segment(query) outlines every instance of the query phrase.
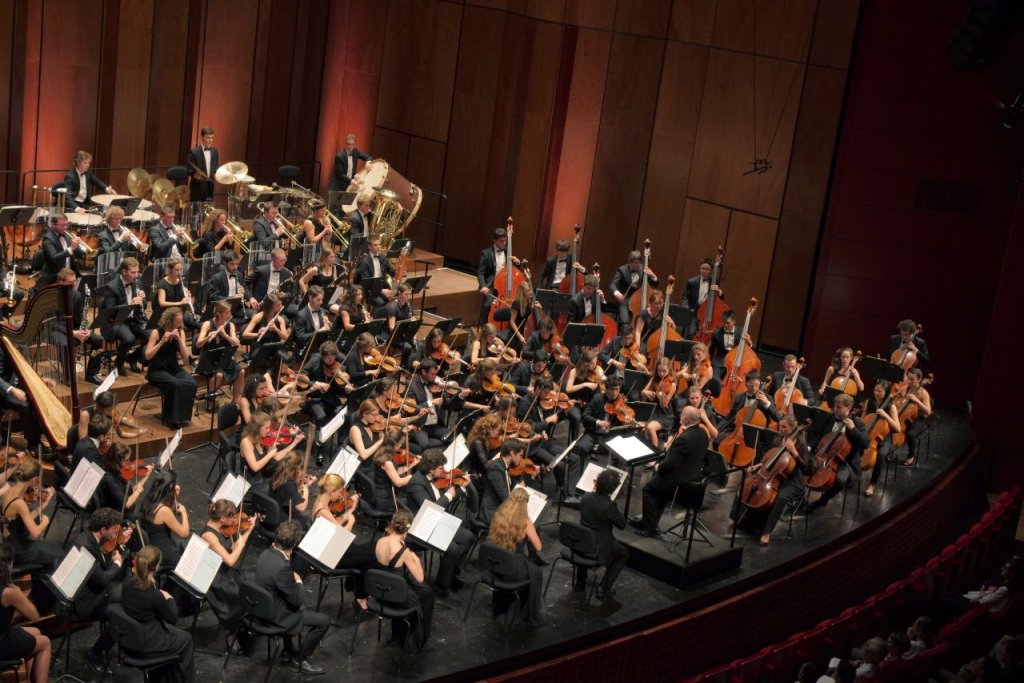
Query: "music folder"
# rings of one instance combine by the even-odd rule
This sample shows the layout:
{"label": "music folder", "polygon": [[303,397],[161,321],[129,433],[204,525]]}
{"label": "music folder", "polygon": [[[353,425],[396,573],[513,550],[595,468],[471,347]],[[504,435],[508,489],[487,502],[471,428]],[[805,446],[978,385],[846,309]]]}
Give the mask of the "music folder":
{"label": "music folder", "polygon": [[81,508],[87,508],[96,489],[104,475],[104,469],[97,464],[84,459],[79,462],[64,488],[64,492]]}
{"label": "music folder", "polygon": [[72,546],[54,572],[49,578],[51,585],[56,588],[66,601],[72,602],[80,589],[94,568],[96,561],[92,554],[76,546]]}
{"label": "music folder", "polygon": [[300,553],[317,564],[329,570],[334,570],[355,539],[355,535],[343,527],[335,524],[322,517],[318,517],[302,539],[298,546]]}
{"label": "music folder", "polygon": [[593,462],[589,462],[575,488],[583,492],[594,492],[594,484],[598,475],[606,469],[620,473],[620,482],[618,486],[610,497],[614,501],[622,489],[627,477],[627,473],[619,468],[611,467],[603,467]]}
{"label": "music folder", "polygon": [[442,552],[446,551],[461,524],[461,519],[448,513],[438,504],[428,501],[423,502],[409,529],[409,534],[430,546]]}
{"label": "music folder", "polygon": [[345,421],[348,411],[347,406],[343,406],[332,418],[327,424],[320,428],[317,443],[322,445],[333,436]]}
{"label": "music folder", "polygon": [[338,452],[325,474],[336,474],[342,478],[346,483],[351,482],[357,471],[361,463],[357,453],[347,446],[343,445]]}
{"label": "music folder", "polygon": [[605,445],[616,457],[630,465],[637,465],[646,463],[656,459],[661,456],[635,435],[617,435],[605,441]]}
{"label": "music folder", "polygon": [[223,561],[220,555],[211,549],[209,544],[199,536],[193,533],[173,572],[175,576],[183,581],[200,596],[205,595],[208,591]]}
{"label": "music folder", "polygon": [[229,472],[223,478],[220,485],[210,498],[212,502],[222,499],[228,500],[238,506],[248,491],[251,486],[243,476],[234,474]]}
{"label": "music folder", "polygon": [[469,449],[464,435],[458,434],[450,445],[445,449],[443,453],[445,457],[445,469],[449,471],[454,470],[466,458],[469,453]]}
{"label": "music folder", "polygon": [[529,517],[532,523],[536,524],[540,516],[543,512],[548,502],[548,498],[546,494],[538,490],[519,484],[513,488],[519,488],[525,490],[529,496],[527,507]]}

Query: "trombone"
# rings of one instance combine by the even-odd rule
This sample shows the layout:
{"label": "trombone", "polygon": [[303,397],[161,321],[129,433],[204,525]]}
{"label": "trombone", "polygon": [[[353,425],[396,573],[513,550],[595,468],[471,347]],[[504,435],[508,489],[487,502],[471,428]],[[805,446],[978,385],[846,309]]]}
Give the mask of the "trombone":
{"label": "trombone", "polygon": [[[337,243],[341,245],[343,249],[347,249],[349,245],[349,241],[347,235],[351,228],[351,224],[347,221],[340,219],[328,209],[326,213],[328,224]],[[302,186],[293,180],[290,185],[295,188],[299,193],[304,195],[321,203],[326,207],[327,203],[324,199],[309,189]]]}
{"label": "trombone", "polygon": [[[234,222],[225,214],[226,219],[225,226],[226,231],[230,234],[236,246],[242,254],[248,253],[249,249],[247,245],[248,241],[252,238],[252,233],[245,230]],[[205,207],[204,218],[208,220],[213,212],[220,211],[213,205]]]}
{"label": "trombone", "polygon": [[298,230],[294,224],[279,214],[276,219],[277,225],[283,227],[286,235],[293,243],[297,247],[301,246],[301,243],[298,238]]}

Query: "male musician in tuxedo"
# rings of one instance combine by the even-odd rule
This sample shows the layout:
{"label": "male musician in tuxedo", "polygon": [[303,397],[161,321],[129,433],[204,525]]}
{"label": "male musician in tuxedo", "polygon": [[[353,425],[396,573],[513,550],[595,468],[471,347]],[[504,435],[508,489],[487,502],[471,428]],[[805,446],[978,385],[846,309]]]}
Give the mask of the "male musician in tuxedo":
{"label": "male musician in tuxedo", "polygon": [[[479,290],[483,297],[481,316],[481,322],[486,321],[491,304],[494,297],[495,281],[495,276],[505,265],[506,255],[505,251],[508,243],[508,235],[505,228],[494,229],[492,246],[482,250],[478,263],[477,276]],[[519,265],[519,259],[513,256],[512,260],[515,265]]]}
{"label": "male musician in tuxedo", "polygon": [[245,326],[247,319],[251,318],[255,309],[252,305],[253,298],[238,273],[239,261],[237,254],[233,251],[225,251],[222,256],[222,270],[211,277],[207,283],[208,297],[208,303],[222,300],[239,298],[244,304],[239,310],[237,317],[232,317],[236,328]]}
{"label": "male musician in tuxedo", "polygon": [[567,310],[569,322],[580,323],[588,317],[594,315],[594,302],[595,294],[599,297],[603,307],[605,295],[599,288],[599,278],[595,275],[587,275],[584,280],[584,285],[581,291],[570,299]]}
{"label": "male musician in tuxedo", "polygon": [[498,457],[492,460],[487,465],[483,485],[483,490],[479,504],[478,516],[481,521],[489,525],[497,508],[508,496],[515,485],[508,470],[520,464],[525,454],[525,444],[517,438],[511,438],[502,443]]}
{"label": "male musician in tuxedo", "polygon": [[[458,486],[450,486],[442,493],[435,483],[447,474],[445,468],[445,456],[437,452],[426,454],[404,489],[407,505],[414,515],[426,501],[437,504],[447,511],[454,507],[455,503],[466,495],[468,485]],[[460,526],[449,545],[441,557],[434,586],[435,593],[440,597],[444,597],[452,590],[459,590],[465,584],[457,574],[473,546],[474,536],[466,527]]]}
{"label": "male musician in tuxedo", "polygon": [[254,245],[266,250],[272,249],[276,240],[285,235],[286,229],[278,220],[279,208],[272,202],[265,202],[263,213],[254,220],[252,226],[252,236],[247,245],[251,250]]}
{"label": "male musician in tuxedo", "polygon": [[711,280],[714,263],[710,258],[703,258],[700,263],[698,275],[686,280],[682,301],[682,306],[691,312],[693,317],[686,335],[691,338],[697,329],[698,322],[696,318],[696,313],[700,305],[706,301],[710,292],[714,292],[718,297],[724,301],[724,294],[718,284],[712,284]]}
{"label": "male musician in tuxedo", "polygon": [[180,258],[189,254],[183,233],[184,229],[175,225],[175,210],[173,206],[167,205],[162,207],[159,221],[149,229],[152,259],[166,259],[174,256]]}
{"label": "male musician in tuxedo", "polygon": [[346,218],[351,224],[350,236],[353,238],[358,237],[364,237],[368,236],[370,227],[372,223],[374,215],[371,210],[371,195],[361,193],[357,199],[355,210],[347,214]]}
{"label": "male musician in tuxedo", "polygon": [[858,418],[851,415],[855,399],[847,394],[838,394],[833,402],[833,422],[823,434],[813,435],[818,438],[810,443],[817,443],[822,438],[842,431],[851,448],[848,457],[839,465],[833,485],[814,502],[806,505],[805,510],[811,513],[827,505],[829,501],[840,493],[851,482],[856,492],[859,488],[862,473],[861,464],[861,457],[865,448],[869,445],[870,441],[864,423]]}
{"label": "male musician in tuxedo", "polygon": [[64,187],[67,191],[66,208],[77,213],[85,213],[86,209],[94,204],[92,198],[94,194],[116,194],[116,189],[100,181],[90,169],[93,158],[92,154],[81,149],[76,154],[73,167],[66,174],[64,180]]}
{"label": "male musician in tuxedo", "polygon": [[[145,305],[145,292],[137,283],[140,268],[138,260],[133,257],[125,257],[119,266],[118,275],[110,280],[100,291],[101,300],[100,309],[107,310],[128,305],[139,306],[138,310],[133,311],[125,322],[113,326],[105,325],[100,329],[105,341],[118,341],[115,363],[120,376],[128,373],[124,365],[129,351],[136,341],[145,340],[147,319],[143,312]],[[130,360],[131,371],[142,372],[138,362],[142,355],[144,343],[136,349]]]}
{"label": "male musician in tuxedo", "polygon": [[42,238],[42,250],[44,257],[40,275],[37,279],[35,289],[38,290],[55,282],[62,268],[71,268],[77,276],[81,275],[75,259],[80,258],[83,253],[83,243],[80,237],[67,234],[68,222],[66,215],[58,214],[50,219],[51,230],[45,232]]}
{"label": "male musician in tuxedo", "polygon": [[[765,417],[767,423],[778,422],[779,416],[771,399],[761,388],[762,380],[758,370],[750,370],[745,377],[745,392],[741,393],[735,397],[729,413],[726,417],[726,423],[732,425],[736,419],[741,419],[739,415],[741,411],[753,407]],[[729,431],[723,430],[719,439],[723,439],[728,435]]]}
{"label": "male musician in tuxedo", "polygon": [[445,444],[444,438],[448,431],[447,423],[450,410],[455,409],[461,404],[461,399],[469,395],[469,389],[463,389],[452,397],[443,391],[437,394],[431,392],[431,387],[437,388],[438,367],[435,361],[428,357],[420,362],[410,383],[409,396],[413,398],[421,412],[426,411],[413,423],[418,429],[409,435],[412,442],[421,453],[430,448],[442,448]]}
{"label": "male musician in tuxedo", "polygon": [[590,454],[616,423],[605,411],[605,405],[614,402],[622,396],[623,379],[617,377],[605,377],[605,392],[595,391],[591,399],[583,411],[581,417],[584,433],[577,444],[575,451],[580,457],[584,465],[589,460]]}
{"label": "male musician in tuxedo", "polygon": [[585,274],[585,268],[581,265],[575,263],[569,253],[570,245],[567,240],[558,240],[555,246],[557,254],[547,259],[538,283],[539,289],[558,289],[563,279],[571,274],[575,276],[575,269]]}
{"label": "male musician in tuxedo", "polygon": [[113,422],[111,418],[101,413],[96,413],[89,419],[87,437],[77,442],[72,453],[72,471],[84,460],[98,465],[102,465],[102,457],[99,450],[102,441],[110,438],[113,428]]}
{"label": "male musician in tuxedo", "polygon": [[[324,669],[316,666],[308,660],[329,628],[330,620],[326,614],[304,607],[302,578],[291,566],[292,554],[305,533],[302,526],[295,520],[286,520],[277,527],[273,544],[258,557],[255,570],[255,583],[270,594],[273,604],[274,618],[270,625],[285,630],[282,660],[290,661],[292,668],[305,675],[319,675],[324,673]],[[293,639],[304,627],[310,629],[300,640],[299,648],[295,646]]]}
{"label": "male musician in tuxedo", "polygon": [[[727,370],[724,363],[725,356],[740,342],[741,336],[741,330],[737,327],[735,311],[727,310],[723,314],[723,325],[715,329],[712,334],[709,350],[712,365],[715,371],[716,376],[724,380]],[[743,334],[742,337],[750,347],[754,346],[749,334]]]}
{"label": "male musician in tuxedo", "polygon": [[522,396],[532,394],[537,380],[542,377],[548,368],[549,354],[542,348],[533,353],[531,358],[518,363],[511,369],[507,377],[506,381],[514,386],[518,395]]}
{"label": "male musician in tuxedo", "polygon": [[[109,552],[104,552],[101,547],[103,543],[117,537],[125,527],[125,521],[120,513],[108,506],[95,510],[90,516],[87,530],[81,532],[74,540],[74,545],[91,555],[96,564],[72,602],[72,617],[78,622],[107,622],[108,605],[121,602],[121,584],[130,571],[130,551],[127,546],[116,547]],[[107,628],[103,628],[95,642],[85,655],[86,662],[96,671],[102,673],[106,667],[107,653],[115,643]],[[127,526],[126,533],[129,540],[131,536],[131,527]]]}
{"label": "male musician in tuxedo", "polygon": [[[775,390],[786,387],[791,383],[799,364],[797,357],[792,354],[787,354],[783,360],[783,369],[772,374],[772,385]],[[809,379],[802,374],[797,379],[797,383],[795,389],[800,391],[803,395],[806,405],[817,406],[819,402],[818,397]]]}
{"label": "male musician in tuxedo", "polygon": [[0,304],[0,319],[5,319],[10,316],[25,297],[25,291],[18,286],[17,279],[15,271],[7,271],[0,264],[0,297],[7,300]]}
{"label": "male musician in tuxedo", "polygon": [[610,290],[618,305],[618,314],[617,319],[619,323],[632,323],[629,305],[629,300],[634,293],[642,288],[645,278],[649,287],[657,287],[659,283],[658,278],[651,268],[643,268],[643,254],[639,251],[633,251],[628,254],[627,263],[618,268],[610,283]]}
{"label": "male musician in tuxedo", "polygon": [[346,191],[358,170],[358,161],[368,162],[372,160],[371,156],[359,150],[356,145],[356,136],[350,133],[346,136],[345,147],[340,150],[335,157],[334,172],[328,191]]}
{"label": "male musician in tuxedo", "polygon": [[893,353],[899,350],[917,353],[917,367],[922,367],[928,363],[929,359],[928,347],[924,339],[917,335],[917,325],[912,319],[901,320],[898,326],[898,334],[890,337],[888,345],[886,358],[891,358]]}
{"label": "male musician in tuxedo", "polygon": [[41,443],[41,428],[39,420],[35,412],[28,402],[28,396],[24,390],[15,385],[18,381],[13,362],[8,357],[4,347],[0,344],[0,409],[15,411],[19,413],[21,425],[27,444],[27,448],[30,453],[37,452]]}
{"label": "male musician in tuxedo", "polygon": [[331,329],[331,323],[326,313],[322,308],[324,296],[324,289],[318,285],[311,285],[307,291],[307,304],[301,307],[295,317],[292,336],[295,343],[295,354],[301,358],[305,353],[310,341],[317,331]]}
{"label": "male musician in tuxedo", "polygon": [[[85,328],[83,324],[85,317],[85,297],[81,291],[74,290],[72,296],[72,309],[74,346],[87,343],[89,355],[85,372],[85,380],[95,384],[101,383],[97,375],[100,369],[103,357],[102,353],[91,353],[97,350],[102,350],[103,340],[101,336],[90,329]],[[59,282],[67,282],[73,287],[76,280],[75,272],[68,268],[63,268],[58,275]],[[60,326],[55,329],[55,343],[62,348],[66,343],[66,330]],[[88,286],[84,282],[83,286],[87,291]]]}
{"label": "male musician in tuxedo", "polygon": [[125,214],[123,208],[116,206],[111,206],[104,212],[104,225],[99,234],[99,254],[118,252],[132,252],[136,250],[131,237],[131,232],[123,224]]}
{"label": "male musician in tuxedo", "polygon": [[202,142],[187,153],[187,166],[190,179],[190,202],[208,202],[213,200],[214,190],[213,177],[219,165],[219,151],[213,146],[214,138],[214,129],[210,127],[203,127],[200,132]]}
{"label": "male musician in tuxedo", "polygon": [[[597,549],[598,560],[606,569],[596,593],[599,599],[607,599],[614,595],[613,583],[627,563],[629,554],[626,546],[615,539],[612,528],[626,529],[626,519],[611,497],[620,485],[621,475],[614,470],[606,469],[597,476],[594,483],[594,491],[585,493],[580,504],[580,522],[582,526],[593,530]],[[584,590],[586,581],[587,570],[584,566],[578,572],[574,590]]]}
{"label": "male musician in tuxedo", "polygon": [[642,536],[655,537],[660,535],[659,523],[665,507],[673,498],[687,507],[696,507],[700,505],[704,490],[701,482],[707,462],[708,436],[700,427],[701,418],[698,408],[688,406],[683,409],[681,416],[682,433],[675,439],[661,462],[657,464],[655,474],[643,488],[643,513],[640,519],[631,519],[630,524],[636,528],[636,533]]}
{"label": "male musician in tuxedo", "polygon": [[[396,272],[387,257],[382,250],[381,236],[372,236],[368,242],[368,252],[360,258],[353,275],[353,284],[361,285],[366,289],[365,282],[371,279],[393,276]],[[372,306],[377,307],[384,306],[391,298],[394,292],[386,286],[374,291],[366,291],[367,300]]]}
{"label": "male musician in tuxedo", "polygon": [[259,303],[270,293],[277,292],[291,280],[292,272],[285,265],[287,258],[287,252],[280,248],[274,248],[271,252],[270,263],[257,267],[254,272],[251,285],[251,295],[247,302],[254,310],[259,307]]}

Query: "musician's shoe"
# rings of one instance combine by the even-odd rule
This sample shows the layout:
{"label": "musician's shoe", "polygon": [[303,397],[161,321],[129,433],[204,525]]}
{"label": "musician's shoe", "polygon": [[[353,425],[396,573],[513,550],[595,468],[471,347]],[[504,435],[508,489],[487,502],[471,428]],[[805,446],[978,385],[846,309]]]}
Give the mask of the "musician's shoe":
{"label": "musician's shoe", "polygon": [[539,567],[544,567],[549,566],[549,562],[543,558],[537,555],[530,558],[533,563]]}
{"label": "musician's shoe", "polygon": [[578,508],[581,503],[581,498],[574,495],[564,497],[562,503],[563,505],[572,508]]}
{"label": "musician's shoe", "polygon": [[139,373],[143,373],[144,371],[140,364],[136,361],[132,361],[129,365],[132,372]]}
{"label": "musician's shoe", "polygon": [[616,592],[614,588],[606,588],[602,586],[599,586],[596,591],[596,597],[601,600],[609,599],[614,596]]}
{"label": "musician's shoe", "polygon": [[326,673],[324,669],[313,664],[308,659],[296,660],[293,659],[291,665],[293,669],[304,675],[322,675]]}
{"label": "musician's shoe", "polygon": [[105,657],[101,654],[97,653],[91,649],[86,651],[85,657],[86,661],[95,672],[106,675],[114,675],[112,669],[107,666]]}
{"label": "musician's shoe", "polygon": [[642,515],[636,514],[630,516],[628,521],[629,525],[635,528],[643,528],[646,526],[643,519]]}
{"label": "musician's shoe", "polygon": [[85,376],[85,381],[94,384],[98,385],[102,383],[102,380],[94,374],[90,374]]}
{"label": "musician's shoe", "polygon": [[640,536],[645,537],[655,538],[660,536],[662,532],[657,529],[652,529],[645,526],[642,528],[635,529],[635,533]]}
{"label": "musician's shoe", "polygon": [[119,377],[128,375],[131,372],[123,365],[119,365],[115,367]]}

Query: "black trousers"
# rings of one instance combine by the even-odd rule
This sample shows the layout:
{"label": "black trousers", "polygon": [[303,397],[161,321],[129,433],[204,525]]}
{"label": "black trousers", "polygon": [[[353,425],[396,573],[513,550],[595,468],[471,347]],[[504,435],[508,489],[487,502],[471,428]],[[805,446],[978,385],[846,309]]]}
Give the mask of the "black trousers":
{"label": "black trousers", "polygon": [[[106,337],[107,341],[116,341],[118,345],[116,355],[116,364],[119,368],[123,366],[130,350],[137,340],[142,341],[146,336],[146,331],[143,322],[130,320],[123,324],[114,326]],[[143,353],[141,344],[132,355],[132,360],[138,360]]]}
{"label": "black trousers", "polygon": [[[657,530],[665,507],[672,501],[675,488],[667,489],[649,482],[642,488],[643,510],[642,514],[644,525],[651,530]],[[699,506],[704,489],[698,483],[684,483],[679,486],[676,501],[681,504],[690,507],[695,507]]]}
{"label": "black trousers", "polygon": [[[301,626],[310,630],[302,637],[301,648],[298,652],[302,659],[308,659],[315,650],[326,633],[330,625],[330,619],[326,614],[313,610],[303,608],[301,612]],[[294,648],[292,635],[284,635],[284,651],[292,653],[294,660],[296,652]]]}
{"label": "black trousers", "polygon": [[174,374],[163,370],[151,370],[147,375],[147,381],[160,389],[163,395],[162,408],[162,422],[166,425],[190,421],[197,390],[197,381],[180,368]]}
{"label": "black trousers", "polygon": [[40,423],[29,404],[17,400],[9,393],[4,393],[0,392],[0,408],[18,411],[20,415],[20,421],[27,444],[28,450],[33,451],[41,444],[41,428]]}
{"label": "black trousers", "polygon": [[453,578],[469,553],[474,541],[474,535],[467,528],[459,528],[449,546],[440,559],[436,581],[439,586],[446,589],[451,586]]}

